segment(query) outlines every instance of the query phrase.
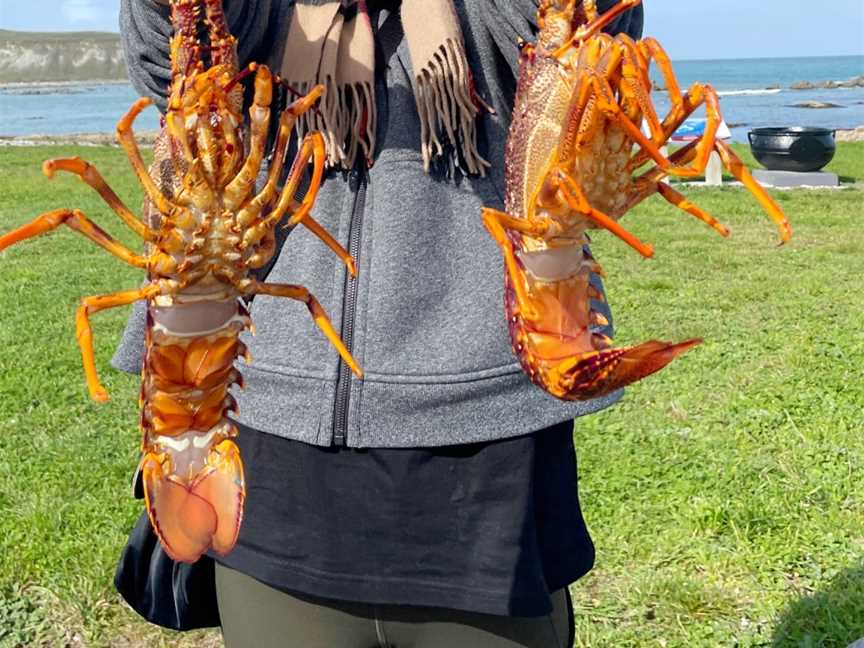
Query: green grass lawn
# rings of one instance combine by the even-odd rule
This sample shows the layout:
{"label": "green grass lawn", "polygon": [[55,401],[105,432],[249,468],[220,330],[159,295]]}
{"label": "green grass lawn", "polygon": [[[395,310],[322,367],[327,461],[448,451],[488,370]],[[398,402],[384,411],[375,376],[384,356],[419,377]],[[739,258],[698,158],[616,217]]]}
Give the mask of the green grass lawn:
{"label": "green grass lawn", "polygon": [[[606,234],[595,236],[595,253],[605,267],[619,343],[702,336],[705,343],[657,375],[633,386],[620,406],[577,422],[582,504],[597,547],[597,568],[574,586],[579,646],[839,646],[864,635],[864,274],[864,190],[859,186],[839,191],[791,191],[774,193],[793,221],[794,241],[778,249],[773,226],[741,188],[682,190],[734,229],[728,241],[655,197],[627,216],[626,225],[657,248],[656,259],[647,262]],[[138,457],[137,380],[107,367],[128,312],[111,310],[94,318],[98,365],[114,400],[102,407],[87,400],[74,333],[73,311],[79,297],[137,286],[143,276],[66,229],[0,254],[0,646],[219,646],[218,633],[173,634],[150,627],[127,609],[112,588],[113,569],[141,505],[129,496],[129,480]],[[38,168],[44,158],[79,154],[94,162],[131,207],[142,199],[121,152],[111,148],[0,148],[0,233],[52,208],[78,206],[128,245],[137,244],[93,192],[71,176],[45,181]],[[864,144],[841,144],[832,169],[851,181],[864,181]]]}

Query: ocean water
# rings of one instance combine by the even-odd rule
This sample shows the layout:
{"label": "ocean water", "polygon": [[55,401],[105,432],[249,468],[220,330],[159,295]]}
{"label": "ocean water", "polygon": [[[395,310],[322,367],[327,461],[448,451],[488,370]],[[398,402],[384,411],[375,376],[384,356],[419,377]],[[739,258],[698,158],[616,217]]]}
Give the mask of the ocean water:
{"label": "ocean water", "polygon": [[[80,133],[112,133],[121,117],[126,113],[139,95],[129,83],[69,83],[59,84],[8,85],[0,88],[0,136],[57,135]],[[156,108],[148,107],[136,120],[134,127],[137,131],[155,130],[159,129],[159,114]]]}
{"label": "ocean water", "polygon": [[[797,90],[789,89],[796,82],[844,81],[864,74],[864,56],[835,57],[715,60],[707,61],[681,61],[672,63],[683,92],[694,82],[711,83],[719,93],[722,113],[736,141],[747,141],[747,132],[756,127],[777,127],[800,126],[849,129],[864,125],[864,88]],[[661,116],[670,109],[667,93],[654,92],[654,101]],[[794,104],[808,101],[836,104],[841,107],[818,109],[790,107]],[[659,72],[652,77],[662,84]],[[703,116],[705,110],[701,110],[693,116]]]}
{"label": "ocean water", "polygon": [[[795,91],[788,88],[797,81],[842,81],[864,74],[864,56],[843,57],[715,60],[709,61],[677,61],[673,66],[683,90],[696,81],[712,83],[721,95],[721,109],[735,140],[746,141],[748,129],[763,126],[814,126],[847,130],[864,124],[864,88]],[[80,84],[26,85],[0,87],[0,136],[113,132],[117,122],[138,96],[129,84]],[[158,112],[151,106],[140,116],[135,126],[138,131],[158,129]],[[837,104],[839,108],[813,109],[789,107],[794,103],[816,101]],[[667,93],[654,92],[652,96],[661,116],[670,108]],[[657,81],[663,83],[659,74],[654,74]]]}

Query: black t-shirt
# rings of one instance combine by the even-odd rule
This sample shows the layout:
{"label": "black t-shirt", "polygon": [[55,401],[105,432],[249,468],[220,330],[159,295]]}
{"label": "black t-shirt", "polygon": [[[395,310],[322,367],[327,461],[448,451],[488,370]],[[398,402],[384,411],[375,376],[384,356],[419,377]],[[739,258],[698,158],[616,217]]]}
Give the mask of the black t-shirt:
{"label": "black t-shirt", "polygon": [[583,576],[593,565],[594,549],[579,507],[572,421],[533,434],[500,441],[424,449],[353,449],[316,447],[242,427],[238,441],[246,469],[247,491],[246,514],[236,548],[227,556],[216,560],[274,587],[297,594],[364,603],[443,607],[498,615],[539,616],[551,611],[550,594]]}

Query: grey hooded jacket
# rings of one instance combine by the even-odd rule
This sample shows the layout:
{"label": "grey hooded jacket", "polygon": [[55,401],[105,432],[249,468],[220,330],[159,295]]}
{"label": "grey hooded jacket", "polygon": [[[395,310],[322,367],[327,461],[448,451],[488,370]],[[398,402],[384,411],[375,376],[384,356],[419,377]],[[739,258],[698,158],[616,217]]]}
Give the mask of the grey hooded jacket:
{"label": "grey hooded jacket", "polygon": [[[302,227],[292,232],[266,275],[269,282],[304,284],[319,299],[366,374],[362,381],[355,378],[313,323],[302,303],[259,295],[251,307],[258,335],[247,340],[254,363],[242,367],[247,389],[238,394],[240,422],[266,432],[313,444],[358,447],[415,447],[457,444],[518,436],[610,406],[621,393],[582,403],[560,402],[530,383],[512,354],[503,308],[503,266],[500,250],[481,224],[481,206],[503,207],[504,148],[515,87],[518,38],[531,39],[536,7],[534,0],[455,0],[478,93],[497,110],[482,119],[480,149],[493,166],[486,178],[424,173],[419,147],[420,125],[415,106],[409,53],[396,16],[372,3],[373,20],[379,27],[376,99],[379,112],[377,152],[371,170],[329,173],[311,214],[349,250],[358,263],[358,279],[350,280],[338,258]],[[121,0],[121,31],[131,77],[138,91],[164,103],[169,68],[167,44],[170,26],[165,8],[151,0]],[[241,63],[255,59],[278,69],[293,2],[282,0],[225,1],[227,15],[240,44]],[[140,304],[131,318],[113,362],[117,369],[140,371],[144,321]],[[642,25],[641,7],[623,15],[612,28],[639,37]],[[611,319],[608,308],[594,304]],[[616,1],[599,2],[601,10]],[[591,281],[602,289],[598,276]]]}

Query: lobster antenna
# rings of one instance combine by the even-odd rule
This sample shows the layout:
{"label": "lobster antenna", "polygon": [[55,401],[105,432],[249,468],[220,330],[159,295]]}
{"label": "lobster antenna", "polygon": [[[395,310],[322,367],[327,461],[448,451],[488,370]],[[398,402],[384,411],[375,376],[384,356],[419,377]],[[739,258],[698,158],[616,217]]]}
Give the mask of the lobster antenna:
{"label": "lobster antenna", "polygon": [[[295,98],[301,98],[305,96],[305,95],[297,90],[289,83],[280,77],[277,74],[274,78],[274,82],[279,84],[286,88]],[[317,115],[321,116],[320,110],[318,108],[317,104],[320,103],[320,98],[316,103],[312,108],[312,109]]]}
{"label": "lobster antenna", "polygon": [[255,62],[249,64],[246,68],[234,76],[227,84],[222,87],[223,91],[227,94],[241,81],[257,70],[258,66]]}

